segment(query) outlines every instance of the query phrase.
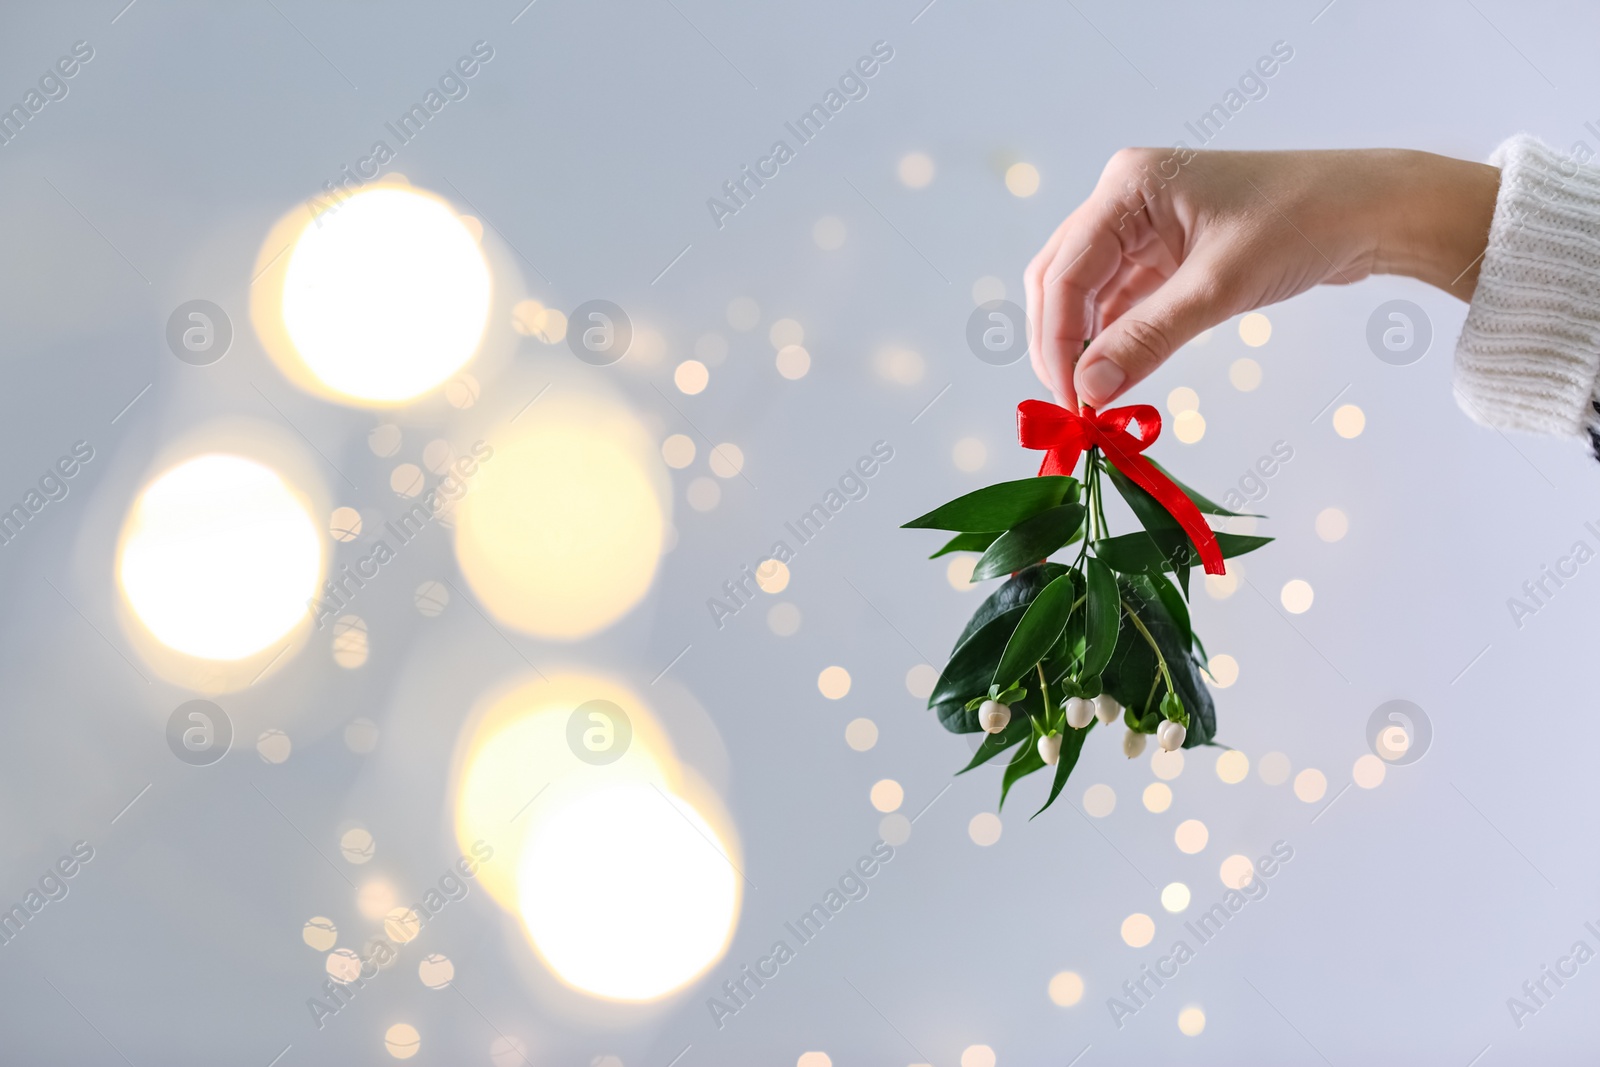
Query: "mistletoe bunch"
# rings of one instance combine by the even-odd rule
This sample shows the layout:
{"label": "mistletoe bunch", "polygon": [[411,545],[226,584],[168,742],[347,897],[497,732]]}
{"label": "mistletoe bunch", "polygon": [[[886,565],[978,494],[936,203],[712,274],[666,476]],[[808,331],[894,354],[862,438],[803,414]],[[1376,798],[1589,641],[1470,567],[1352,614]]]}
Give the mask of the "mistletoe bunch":
{"label": "mistletoe bunch", "polygon": [[[1253,551],[1271,538],[1210,532],[1200,515],[1236,515],[1178,482],[1140,452],[1160,433],[1159,414],[1146,406],[1080,415],[1037,401],[1027,401],[1019,411],[1023,446],[1051,450],[1038,477],[992,485],[960,497],[904,525],[955,533],[930,559],[954,552],[980,552],[972,580],[1007,577],[968,621],[928,701],[943,726],[954,733],[988,733],[963,773],[1015,748],[1002,780],[1001,806],[1015,782],[1050,765],[1055,771],[1043,812],[1060,794],[1093,727],[1124,720],[1123,752],[1130,758],[1141,754],[1151,733],[1165,751],[1211,743],[1215,730],[1214,705],[1201,676],[1205,648],[1192,630],[1187,602],[1191,569],[1200,563],[1219,573],[1222,559]],[[1111,482],[1143,527],[1143,531],[1112,536],[1105,521],[1105,482]],[[1070,552],[1071,563],[1050,560],[1057,552]],[[1083,478],[1071,476],[1082,454]],[[1141,429],[1138,438],[1125,430],[1131,422]]]}

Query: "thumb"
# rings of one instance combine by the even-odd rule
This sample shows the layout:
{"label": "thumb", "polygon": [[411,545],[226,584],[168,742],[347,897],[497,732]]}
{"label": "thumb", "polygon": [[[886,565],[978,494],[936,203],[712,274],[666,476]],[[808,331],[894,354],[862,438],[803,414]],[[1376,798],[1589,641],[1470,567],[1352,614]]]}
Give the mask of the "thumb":
{"label": "thumb", "polygon": [[1224,320],[1230,312],[1219,292],[1215,273],[1202,264],[1199,257],[1191,256],[1154,292],[1103,329],[1077,361],[1074,379],[1077,394],[1082,402],[1100,409],[1155,371],[1183,345],[1204,330]]}

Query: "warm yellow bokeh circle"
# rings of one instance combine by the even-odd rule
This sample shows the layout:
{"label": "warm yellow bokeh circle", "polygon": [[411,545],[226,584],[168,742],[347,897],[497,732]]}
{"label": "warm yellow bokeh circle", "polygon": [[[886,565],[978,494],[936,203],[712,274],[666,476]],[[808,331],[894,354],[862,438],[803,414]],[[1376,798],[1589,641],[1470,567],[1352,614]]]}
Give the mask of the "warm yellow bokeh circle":
{"label": "warm yellow bokeh circle", "polygon": [[276,471],[250,458],[213,452],[187,460],[163,472],[140,493],[124,524],[117,564],[118,583],[137,620],[162,644],[182,654],[210,660],[238,660],[265,649],[308,618],[308,603],[320,583],[323,564],[322,541],[308,506]]}
{"label": "warm yellow bokeh circle", "polygon": [[485,332],[492,295],[491,275],[474,228],[438,197],[401,183],[372,184],[346,197],[319,201],[296,235],[273,282],[281,286],[280,322],[288,352],[319,388],[345,403],[387,405],[406,402],[445,383],[476,354]]}
{"label": "warm yellow bokeh circle", "polygon": [[[495,698],[469,725],[457,756],[455,831],[463,854],[480,841],[494,851],[476,875],[499,906],[518,914],[531,945],[557,979],[581,993],[608,1000],[639,1002],[661,999],[694,980],[727,951],[743,899],[736,836],[718,801],[697,786],[697,777],[684,768],[652,711],[629,689],[599,676],[555,673]],[[626,717],[628,742],[618,758],[599,761],[574,735],[574,711],[597,701],[609,702]]]}
{"label": "warm yellow bokeh circle", "polygon": [[645,596],[656,574],[667,516],[658,483],[660,457],[652,442],[644,438],[632,414],[599,401],[551,397],[535,419],[494,444],[493,460],[482,464],[458,510],[455,548],[463,574],[482,605],[500,620],[527,633],[547,638],[576,639],[591,635],[621,618]]}

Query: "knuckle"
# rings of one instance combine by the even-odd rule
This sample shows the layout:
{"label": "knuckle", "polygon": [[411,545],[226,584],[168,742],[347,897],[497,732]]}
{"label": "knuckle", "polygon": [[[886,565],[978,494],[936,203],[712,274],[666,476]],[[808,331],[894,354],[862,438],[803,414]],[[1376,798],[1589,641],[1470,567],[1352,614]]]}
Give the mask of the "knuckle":
{"label": "knuckle", "polygon": [[1145,319],[1124,318],[1121,322],[1123,328],[1121,332],[1122,347],[1132,355],[1137,363],[1147,366],[1154,366],[1165,360],[1173,350],[1169,335],[1164,328]]}

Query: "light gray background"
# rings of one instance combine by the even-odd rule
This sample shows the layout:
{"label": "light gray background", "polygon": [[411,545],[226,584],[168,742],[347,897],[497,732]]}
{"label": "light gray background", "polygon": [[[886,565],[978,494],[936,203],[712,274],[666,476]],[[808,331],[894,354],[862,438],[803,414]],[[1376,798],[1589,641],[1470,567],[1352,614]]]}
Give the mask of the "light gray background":
{"label": "light gray background", "polygon": [[[10,6],[0,18],[0,101],[10,103],[79,38],[97,55],[0,157],[1,496],[8,504],[79,437],[99,457],[0,557],[7,594],[0,645],[0,899],[13,900],[79,837],[97,857],[0,957],[4,1063],[258,1064],[383,1063],[383,1029],[405,1019],[424,1034],[418,1063],[485,1064],[496,1029],[528,1041],[539,1064],[617,1055],[629,1067],[740,1063],[789,1064],[810,1048],[846,1064],[955,1064],[968,1044],[990,1044],[1003,1064],[1283,1063],[1581,1063],[1593,1038],[1600,963],[1591,963],[1519,1031],[1505,1002],[1600,919],[1600,861],[1586,836],[1594,803],[1592,607],[1600,592],[1588,568],[1519,631],[1505,602],[1600,518],[1595,462],[1570,443],[1498,436],[1467,421],[1451,401],[1449,354],[1465,308],[1412,282],[1381,278],[1309,294],[1273,311],[1271,343],[1248,351],[1227,323],[1132,394],[1155,404],[1180,383],[1198,389],[1209,431],[1194,447],[1163,439],[1155,454],[1215,497],[1281,438],[1296,450],[1262,506],[1279,541],[1246,561],[1251,584],[1226,601],[1195,597],[1201,636],[1241,662],[1240,681],[1218,695],[1220,737],[1252,757],[1277,749],[1344,789],[1374,706],[1399,696],[1425,707],[1436,733],[1425,759],[1323,807],[1251,778],[1227,787],[1194,752],[1163,816],[1137,803],[1151,770],[1095,736],[1065,800],[1102,781],[1118,790],[1116,813],[1092,824],[1066,803],[1030,824],[1031,781],[991,849],[968,840],[968,819],[994,807],[999,772],[962,777],[930,808],[872,888],[720,1034],[703,1004],[728,969],[754,958],[878,836],[867,789],[883,776],[903,782],[909,814],[939,795],[969,751],[906,692],[906,670],[943,655],[978,596],[949,588],[929,536],[894,527],[963,489],[1029,473],[1037,459],[1010,446],[1014,403],[1039,391],[1025,366],[987,367],[964,348],[972,281],[998,274],[1017,298],[1022,266],[1120,145],[1171,143],[1279,39],[1296,55],[1214,142],[1225,149],[1403,145],[1480,159],[1517,129],[1600,150],[1595,15],[1578,4],[1309,2],[1204,4],[906,3],[535,2],[479,4],[113,3]],[[378,417],[301,395],[265,359],[245,317],[250,270],[267,227],[373,139],[479,38],[497,55],[394,166],[484,218],[520,252],[525,292],[563,309],[604,296],[667,336],[670,357],[649,372],[581,367],[563,350],[523,340],[516,360],[530,381],[578,372],[614,382],[657,436],[698,427],[745,450],[746,470],[708,515],[683,504],[689,472],[673,472],[680,537],[645,603],[612,629],[573,648],[516,639],[529,660],[583,664],[643,687],[684,647],[669,677],[712,715],[732,757],[727,793],[753,883],[728,960],[660,1011],[569,1011],[483,892],[446,911],[418,947],[453,957],[462,995],[423,989],[409,957],[318,1033],[304,1005],[323,973],[298,931],[314,913],[360,929],[352,893],[284,819],[329,853],[350,819],[374,829],[382,871],[401,887],[431,882],[452,858],[446,753],[475,698],[527,669],[459,598],[436,620],[410,609],[415,583],[456,573],[446,537],[436,535],[362,611],[374,624],[372,660],[350,673],[313,647],[264,685],[227,699],[242,746],[211,769],[173,760],[160,727],[187,692],[137,677],[117,623],[109,552],[122,511],[161,444],[214,415],[277,421],[263,394],[359,483],[382,487],[387,469],[364,444]],[[792,568],[800,632],[776,638],[753,611],[714,631],[703,602],[879,438],[897,455]],[[1155,889],[1182,879],[1202,905],[1221,897],[1220,859],[1263,854],[1281,838],[1296,858],[1148,1009],[1116,1030],[1104,999],[1181,933]],[[870,88],[720,232],[703,202],[880,38],[896,51]],[[1434,349],[1413,367],[1385,366],[1363,341],[1370,310],[1395,296],[1416,300],[1433,319]],[[200,296],[229,310],[235,348],[209,369],[180,364],[162,341],[169,311]],[[466,416],[433,401],[402,417],[411,460],[438,426],[465,433],[523,401],[489,394]],[[709,330],[733,341],[702,396],[671,392],[670,369]],[[803,322],[814,368],[800,383],[778,378],[765,332],[782,315]],[[870,357],[888,342],[919,350],[927,371],[915,387],[884,383]],[[293,758],[268,767],[248,747],[261,728],[292,723]],[[1320,412],[1338,393],[1367,412],[1366,433],[1344,441]],[[378,752],[354,757],[339,733],[359,713],[383,724]],[[1283,581],[1310,580],[1316,606],[1290,623],[1274,606]],[[999,176],[1010,158],[1039,166],[1039,194],[1014,199]],[[906,190],[894,166],[918,149],[939,167],[929,189]],[[1157,916],[1155,943],[1129,950],[1117,927],[1134,910]],[[864,755],[843,744],[844,723],[861,714],[880,724],[880,743]],[[1085,977],[1083,1002],[1058,1009],[1045,986],[1063,968]],[[989,445],[983,471],[958,473],[950,448],[968,434]],[[855,678],[845,701],[822,700],[814,678],[834,662]],[[1212,832],[1199,856],[1178,853],[1172,828],[1195,816]],[[1226,368],[1247,352],[1265,368],[1261,389],[1234,391]],[[1325,545],[1312,520],[1327,505],[1349,513],[1349,537]],[[723,309],[743,295],[763,308],[755,332],[730,331]],[[810,227],[823,214],[846,221],[846,246],[820,252]],[[1203,1036],[1181,1036],[1175,1017],[1189,1003],[1208,1015]],[[359,506],[393,509],[376,488]]]}

